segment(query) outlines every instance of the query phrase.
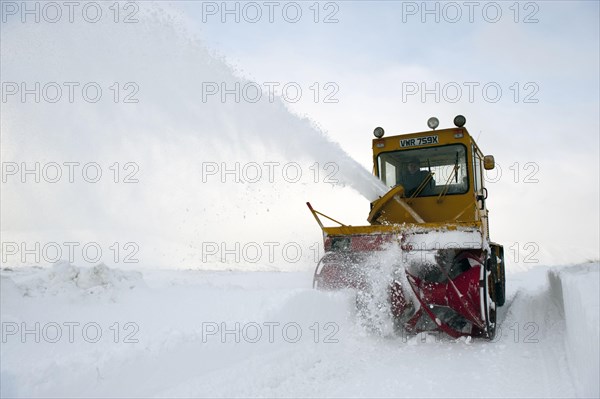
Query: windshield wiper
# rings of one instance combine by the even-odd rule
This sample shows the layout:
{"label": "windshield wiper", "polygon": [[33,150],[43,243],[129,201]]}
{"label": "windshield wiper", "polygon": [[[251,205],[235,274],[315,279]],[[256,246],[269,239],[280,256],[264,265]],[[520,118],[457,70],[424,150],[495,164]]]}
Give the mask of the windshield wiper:
{"label": "windshield wiper", "polygon": [[437,202],[441,202],[443,197],[446,195],[449,190],[450,186],[450,181],[452,180],[453,174],[457,183],[458,181],[458,161],[459,157],[458,156],[458,151],[456,154],[456,160],[452,170],[442,190],[437,199]]}
{"label": "windshield wiper", "polygon": [[410,198],[414,198],[418,196],[423,189],[427,186],[433,177],[433,173],[431,172],[428,173],[428,174],[423,180],[419,186],[418,186],[410,197]]}

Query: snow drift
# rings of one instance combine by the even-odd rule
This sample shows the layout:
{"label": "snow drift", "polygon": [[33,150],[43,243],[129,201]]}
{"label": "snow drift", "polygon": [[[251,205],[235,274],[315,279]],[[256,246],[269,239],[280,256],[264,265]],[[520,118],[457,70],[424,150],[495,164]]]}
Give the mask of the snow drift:
{"label": "snow drift", "polygon": [[[83,295],[113,295],[119,292],[145,286],[141,273],[134,271],[124,271],[110,268],[102,263],[92,267],[78,267],[67,262],[58,262],[48,269],[42,269],[30,275],[20,277],[17,275],[15,279],[5,278],[2,281],[6,288],[14,292],[15,288],[25,297],[52,295],[70,295],[74,294]],[[24,274],[23,268],[18,274]]]}
{"label": "snow drift", "polygon": [[[86,294],[99,300],[79,300],[88,285],[64,284],[65,293],[24,296],[19,287],[24,281],[41,280],[47,288],[56,279],[75,282],[70,266],[62,265],[63,274],[50,270],[2,270],[2,304],[1,391],[2,397],[128,397],[132,396],[223,397],[433,397],[598,397],[597,341],[598,263],[550,269],[539,267],[526,272],[507,274],[507,305],[500,309],[498,333],[493,342],[482,340],[453,340],[440,335],[384,336],[365,330],[356,313],[353,292],[321,292],[310,289],[311,273],[160,271],[144,271],[145,289],[131,289],[127,282],[113,298]],[[109,269],[100,285],[119,279],[122,271]]]}
{"label": "snow drift", "polygon": [[566,337],[567,357],[576,382],[578,395],[584,397],[600,397],[599,375],[600,369],[600,337],[599,332],[600,318],[600,275],[599,263],[555,269],[550,272],[550,276],[554,293],[561,312],[564,316],[566,329]]}

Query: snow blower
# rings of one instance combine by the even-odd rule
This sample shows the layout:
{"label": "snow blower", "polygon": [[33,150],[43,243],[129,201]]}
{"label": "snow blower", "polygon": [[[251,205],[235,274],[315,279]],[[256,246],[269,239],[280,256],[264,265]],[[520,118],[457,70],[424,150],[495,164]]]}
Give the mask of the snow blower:
{"label": "snow blower", "polygon": [[[319,261],[314,274],[313,286],[318,289],[356,289],[358,306],[364,306],[364,299],[383,295],[387,302],[385,306],[397,329],[414,333],[425,331],[440,331],[456,338],[463,336],[494,338],[496,327],[496,311],[505,302],[505,273],[503,247],[490,241],[486,201],[488,192],[484,186],[484,170],[495,169],[494,156],[483,154],[465,127],[466,119],[460,115],[454,119],[455,128],[435,130],[440,125],[436,117],[428,120],[429,131],[386,137],[381,126],[374,130],[373,151],[374,173],[390,190],[372,203],[366,226],[345,225],[307,205],[323,231],[325,255]],[[373,270],[391,270],[388,274],[378,274],[379,283],[373,283]],[[336,224],[332,227],[324,226],[321,216]],[[384,255],[395,248],[394,259]]]}

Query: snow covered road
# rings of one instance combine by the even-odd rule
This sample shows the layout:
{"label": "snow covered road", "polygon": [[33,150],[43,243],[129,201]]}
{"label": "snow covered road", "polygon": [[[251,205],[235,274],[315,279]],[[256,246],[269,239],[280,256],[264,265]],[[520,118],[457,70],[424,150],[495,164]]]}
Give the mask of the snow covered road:
{"label": "snow covered road", "polygon": [[68,396],[72,397],[109,396],[230,397],[234,396],[321,397],[552,397],[598,396],[598,263],[561,268],[539,268],[507,275],[508,303],[500,310],[500,329],[495,341],[452,339],[432,335],[380,337],[367,332],[357,320],[352,292],[319,292],[311,289],[311,273],[251,272],[146,271],[142,274],[105,268],[80,269],[64,263],[51,269],[2,270],[2,311],[1,388],[3,397]]}

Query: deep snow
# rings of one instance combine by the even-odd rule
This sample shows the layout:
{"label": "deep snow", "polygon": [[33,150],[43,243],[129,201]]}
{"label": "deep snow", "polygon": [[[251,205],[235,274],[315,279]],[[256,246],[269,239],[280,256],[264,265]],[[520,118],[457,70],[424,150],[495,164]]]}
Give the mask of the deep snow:
{"label": "deep snow", "polygon": [[49,269],[29,268],[2,271],[1,301],[2,305],[1,396],[62,396],[138,396],[229,397],[233,396],[386,397],[551,397],[598,396],[598,319],[599,267],[598,263],[558,268],[537,267],[527,272],[508,273],[507,303],[500,311],[499,333],[495,341],[454,339],[428,334],[409,337],[375,335],[366,331],[356,316],[352,291],[322,292],[311,289],[311,272],[254,272],[156,271],[132,272],[102,267],[86,269],[63,263]]}
{"label": "deep snow", "polygon": [[[309,120],[292,113],[278,95],[275,102],[242,103],[202,100],[204,83],[246,84],[250,78],[205,47],[167,7],[144,2],[140,8],[140,24],[113,24],[108,18],[97,24],[19,24],[17,19],[2,24],[2,79],[7,82],[97,82],[105,91],[102,101],[23,102],[16,96],[2,104],[2,161],[22,168],[40,162],[60,164],[97,162],[105,172],[103,180],[93,185],[79,177],[72,183],[65,178],[56,184],[43,179],[40,184],[19,174],[9,175],[0,192],[3,242],[31,245],[37,243],[100,242],[109,266],[81,267],[81,253],[73,263],[23,262],[22,253],[11,255],[1,271],[0,304],[0,396],[5,397],[169,396],[196,397],[268,396],[357,397],[526,397],[599,396],[598,263],[556,268],[540,267],[508,275],[508,301],[500,313],[500,333],[494,342],[439,337],[424,334],[416,337],[378,336],[366,331],[355,312],[353,292],[320,292],[311,289],[311,273],[296,271],[316,255],[308,249],[322,240],[303,203],[313,199],[316,207],[347,223],[364,220],[365,198],[375,199],[381,187],[367,169]],[[509,200],[494,202],[510,210],[511,219],[495,219],[500,232],[507,225],[513,244],[540,242],[540,253],[595,254],[593,225],[570,242],[553,231],[535,229],[530,237],[513,229],[524,198],[542,198],[538,192],[510,186]],[[276,242],[300,244],[306,255],[297,263],[278,259],[265,265],[236,262],[233,266],[253,272],[205,271],[232,266],[218,257],[205,259],[204,245]],[[264,173],[257,183],[231,178],[223,170],[266,163],[279,165],[274,181]],[[137,270],[113,268],[111,248],[117,242],[139,246]],[[115,102],[111,96],[113,83],[138,85],[137,103]],[[117,161],[122,173],[131,171],[124,165],[137,165],[139,183],[126,184],[113,173]],[[299,165],[303,179],[293,183],[281,170],[288,164]],[[553,182],[573,173],[542,164]],[[476,116],[486,119],[484,130],[494,126],[494,115],[504,116],[496,110]],[[154,267],[201,267],[204,271],[150,270]],[[383,96],[403,124],[397,104]],[[207,175],[205,166],[219,166],[221,173]],[[342,142],[346,146],[356,132],[347,131]],[[594,203],[598,191],[581,196]],[[506,167],[516,159],[498,158]],[[366,131],[364,149],[370,145],[370,133]],[[336,167],[332,182],[327,165]],[[347,93],[361,86],[347,85]],[[568,245],[552,246],[556,239]]]}

